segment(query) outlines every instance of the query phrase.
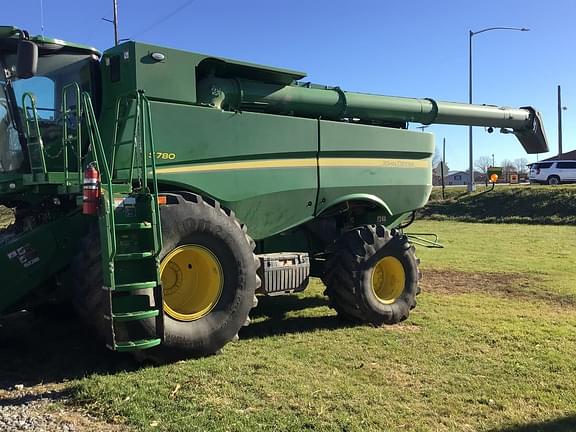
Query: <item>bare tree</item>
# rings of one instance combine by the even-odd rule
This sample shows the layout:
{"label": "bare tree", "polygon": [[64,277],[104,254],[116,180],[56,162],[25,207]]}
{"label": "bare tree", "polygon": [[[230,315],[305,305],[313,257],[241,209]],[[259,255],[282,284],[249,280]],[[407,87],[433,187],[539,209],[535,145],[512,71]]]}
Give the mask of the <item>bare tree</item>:
{"label": "bare tree", "polygon": [[448,171],[449,169],[446,163],[442,159],[441,152],[437,146],[432,162],[433,170],[433,185],[441,185],[442,170],[445,177],[448,175]]}
{"label": "bare tree", "polygon": [[479,180],[485,182],[486,186],[488,185],[488,180],[487,173],[488,169],[492,164],[492,158],[488,156],[481,156],[476,159],[474,164],[475,170],[481,174]]}
{"label": "bare tree", "polygon": [[492,158],[489,156],[479,156],[475,161],[474,167],[481,173],[485,175],[486,174],[488,169],[492,164]]}
{"label": "bare tree", "polygon": [[439,146],[436,146],[435,149],[434,155],[432,160],[432,164],[433,168],[436,168],[442,161],[442,154]]}
{"label": "bare tree", "polygon": [[505,177],[511,172],[515,172],[515,167],[514,163],[511,160],[507,159],[503,159],[501,163],[502,170]]}
{"label": "bare tree", "polygon": [[528,170],[527,168],[527,164],[528,162],[526,158],[516,158],[513,163],[516,170],[519,174],[526,174]]}

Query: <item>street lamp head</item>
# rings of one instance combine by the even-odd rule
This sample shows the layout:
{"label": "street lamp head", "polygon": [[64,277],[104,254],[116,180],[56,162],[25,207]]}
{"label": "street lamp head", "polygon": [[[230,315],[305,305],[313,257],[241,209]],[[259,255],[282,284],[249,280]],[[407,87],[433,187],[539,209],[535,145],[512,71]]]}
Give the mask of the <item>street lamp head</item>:
{"label": "street lamp head", "polygon": [[474,31],[470,30],[469,33],[470,38],[475,35],[489,31],[500,30],[523,31],[522,32],[530,31],[530,29],[522,27],[523,28],[511,27],[488,27],[490,28],[485,28],[478,31]]}

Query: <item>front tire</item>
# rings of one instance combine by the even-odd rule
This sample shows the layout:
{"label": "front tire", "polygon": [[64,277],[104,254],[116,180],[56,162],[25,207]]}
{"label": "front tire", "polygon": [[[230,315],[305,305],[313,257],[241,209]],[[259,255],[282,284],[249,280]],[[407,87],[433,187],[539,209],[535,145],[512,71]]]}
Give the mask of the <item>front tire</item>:
{"label": "front tire", "polygon": [[229,341],[237,339],[239,330],[249,323],[249,312],[257,303],[255,292],[260,285],[260,280],[256,274],[260,262],[253,253],[254,241],[246,234],[246,227],[239,223],[232,212],[222,208],[217,201],[205,199],[198,195],[190,193],[169,194],[169,204],[161,207],[161,218],[163,237],[163,248],[161,254],[161,278],[163,283],[165,339],[163,345],[152,351],[174,354],[178,357],[198,357],[216,353]]}
{"label": "front tire", "polygon": [[420,276],[415,250],[404,235],[396,233],[392,234],[383,225],[367,225],[353,230],[345,234],[337,244],[336,252],[328,262],[325,277],[327,288],[326,292],[334,309],[346,320],[379,326],[383,324],[394,324],[405,320],[416,305],[416,296],[420,291],[418,284]]}
{"label": "front tire", "polygon": [[[170,204],[160,207],[162,228],[163,248],[160,255],[162,276],[164,293],[164,341],[159,347],[133,352],[136,358],[161,363],[189,357],[200,357],[217,353],[229,341],[237,339],[239,330],[249,323],[249,310],[257,305],[255,293],[261,282],[256,273],[260,262],[253,253],[254,243],[232,212],[221,207],[217,201],[205,199],[195,194],[183,192],[177,194],[168,194]],[[106,339],[109,323],[104,317],[107,313],[107,295],[103,288],[101,249],[97,227],[93,226],[85,239],[73,266],[76,290],[73,297],[75,309],[80,318],[93,329],[102,340]],[[118,329],[126,340],[156,337],[155,320],[133,321],[129,327]],[[152,295],[147,291],[140,291],[140,295],[149,295],[152,304]],[[186,272],[190,273],[189,278],[182,277]],[[199,275],[195,283],[194,274]]]}

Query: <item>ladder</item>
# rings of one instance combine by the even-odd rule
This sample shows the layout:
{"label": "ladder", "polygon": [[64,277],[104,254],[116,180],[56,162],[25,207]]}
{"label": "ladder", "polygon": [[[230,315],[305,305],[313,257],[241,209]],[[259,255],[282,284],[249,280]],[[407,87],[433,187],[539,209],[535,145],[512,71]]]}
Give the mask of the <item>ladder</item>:
{"label": "ladder", "polygon": [[[117,177],[112,165],[108,164],[90,98],[87,92],[82,93],[82,106],[93,158],[99,169],[105,206],[99,216],[100,238],[102,249],[103,287],[106,292],[107,304],[105,318],[108,323],[107,347],[116,351],[132,351],[150,348],[161,344],[164,334],[162,288],[159,270],[159,255],[162,248],[162,242],[155,160],[147,156],[154,153],[150,106],[150,102],[144,95],[143,91],[126,95],[120,98],[134,108],[134,123],[131,156],[127,177]],[[118,146],[120,124],[125,120],[117,109],[112,154],[114,160]],[[147,325],[133,325],[140,321],[146,321]]]}

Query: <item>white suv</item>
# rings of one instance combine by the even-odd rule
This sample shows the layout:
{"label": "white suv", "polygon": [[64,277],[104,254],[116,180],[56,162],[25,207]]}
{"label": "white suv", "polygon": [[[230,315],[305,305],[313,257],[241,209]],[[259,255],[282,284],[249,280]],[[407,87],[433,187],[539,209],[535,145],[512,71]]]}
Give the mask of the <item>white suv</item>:
{"label": "white suv", "polygon": [[529,178],[531,183],[536,183],[553,185],[557,185],[561,183],[576,182],[576,160],[558,160],[556,161],[551,161],[537,162],[531,165],[530,169]]}

